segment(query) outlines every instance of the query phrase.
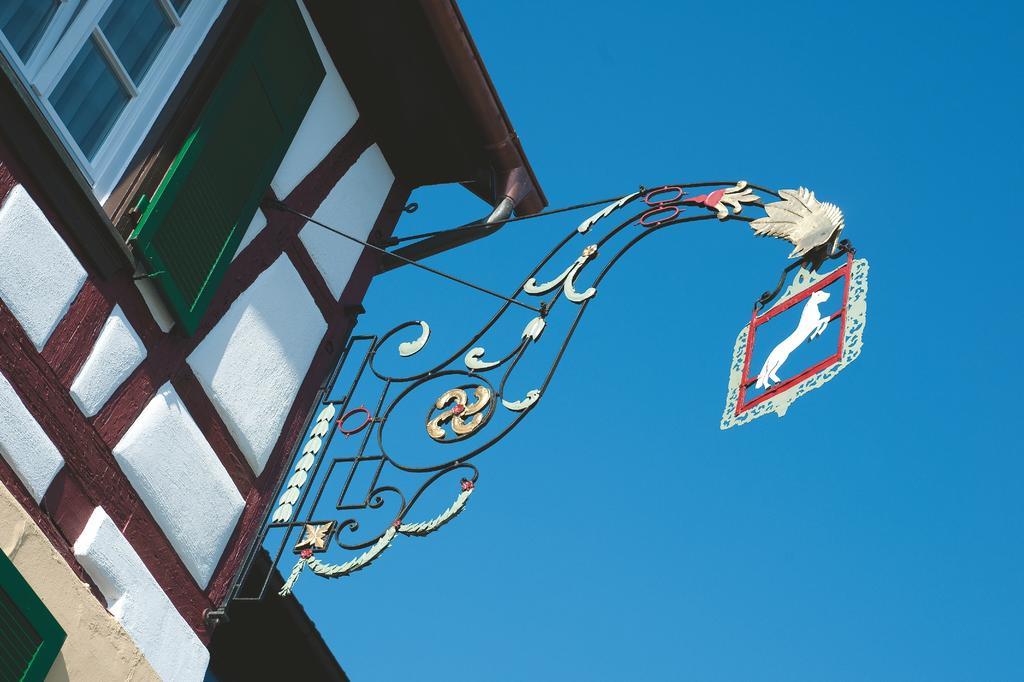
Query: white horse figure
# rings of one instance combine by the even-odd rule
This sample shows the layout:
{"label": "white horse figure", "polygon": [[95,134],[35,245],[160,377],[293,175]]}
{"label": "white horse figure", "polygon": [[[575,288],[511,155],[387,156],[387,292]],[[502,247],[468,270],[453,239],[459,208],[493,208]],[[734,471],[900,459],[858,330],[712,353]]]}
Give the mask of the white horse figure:
{"label": "white horse figure", "polygon": [[823,333],[829,321],[829,317],[822,317],[818,309],[818,305],[828,300],[830,294],[823,291],[816,291],[810,296],[801,313],[799,322],[795,330],[772,350],[768,357],[757,378],[756,388],[769,388],[772,382],[777,383],[781,381],[777,373],[790,354],[806,340],[813,339]]}

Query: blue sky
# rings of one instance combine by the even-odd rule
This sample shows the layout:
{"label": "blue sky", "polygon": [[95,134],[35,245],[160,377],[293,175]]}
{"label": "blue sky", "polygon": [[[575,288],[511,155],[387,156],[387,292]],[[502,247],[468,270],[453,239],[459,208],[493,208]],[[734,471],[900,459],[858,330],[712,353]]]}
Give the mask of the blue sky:
{"label": "blue sky", "polygon": [[[664,230],[632,250],[601,285],[549,390],[518,430],[475,460],[481,477],[466,514],[428,539],[401,538],[372,568],[337,582],[303,576],[298,593],[343,665],[355,680],[1016,680],[1023,679],[1024,474],[1014,390],[1020,379],[1021,294],[1013,204],[1021,188],[1021,12],[1007,3],[672,3],[465,1],[460,6],[553,207],[627,193],[639,186],[727,178],[781,188],[806,185],[844,209],[847,235],[871,264],[865,348],[860,358],[828,386],[799,400],[783,420],[772,416],[723,433],[719,428],[733,343],[757,295],[775,281],[790,249],[786,243],[753,239],[742,224],[713,222]],[[491,314],[494,302],[409,267],[375,280],[358,331],[373,334],[409,319],[427,319],[436,331],[427,350],[449,350]],[[583,216],[513,223],[493,237],[430,260],[432,265],[506,292]],[[460,224],[485,214],[487,208],[458,188],[424,188],[413,194],[421,211],[402,219],[399,235]],[[411,435],[394,446],[413,458],[420,441]],[[578,253],[575,247],[545,271],[555,274]],[[529,313],[507,328],[513,341]]]}

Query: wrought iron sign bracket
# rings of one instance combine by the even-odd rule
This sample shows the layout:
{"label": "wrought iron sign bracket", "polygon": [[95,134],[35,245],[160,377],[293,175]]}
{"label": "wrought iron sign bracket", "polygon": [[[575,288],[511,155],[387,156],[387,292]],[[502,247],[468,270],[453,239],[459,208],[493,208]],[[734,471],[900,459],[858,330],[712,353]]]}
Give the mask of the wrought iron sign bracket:
{"label": "wrought iron sign bracket", "polygon": [[[430,343],[431,325],[423,320],[403,322],[382,335],[352,335],[310,412],[303,442],[280,480],[275,501],[224,603],[263,599],[277,567],[285,577],[277,592],[288,595],[305,571],[326,579],[344,577],[369,566],[400,536],[421,537],[435,532],[464,511],[480,475],[473,460],[513,430],[540,403],[584,313],[612,267],[637,243],[673,225],[712,220],[745,224],[757,235],[792,242],[791,264],[784,269],[775,288],[756,298],[750,320],[737,336],[722,426],[725,430],[773,411],[782,416],[795,399],[830,380],[859,355],[866,314],[867,265],[847,239],[839,239],[846,223],[838,206],[821,202],[806,188],[776,191],[742,181],[688,183],[640,189],[611,201],[573,227],[507,297],[472,285],[503,300],[499,308],[477,333],[424,370],[384,371],[381,362],[407,363]],[[509,382],[531,349],[551,340],[542,338],[556,307],[568,313],[566,329],[554,343],[551,364],[527,383],[529,390],[511,390]],[[418,453],[395,452],[389,436],[398,421],[418,428],[424,452],[440,444],[443,453],[424,463]],[[504,351],[493,356],[482,343],[497,336],[497,323],[518,314],[519,338],[503,338]],[[421,509],[421,501],[442,479],[450,502],[431,513]],[[757,340],[773,338],[768,326],[788,332],[788,317],[798,318],[790,332],[770,349],[762,365]],[[258,552],[268,551],[272,570],[255,581],[250,573]],[[819,349],[826,355],[801,369],[796,358],[804,348]],[[402,412],[407,402],[427,411],[419,427]],[[835,351],[819,337],[835,329],[838,339]],[[227,618],[225,607],[207,613],[212,622]],[[821,271],[831,261],[843,262],[832,271]],[[242,586],[256,583],[258,588],[246,593]],[[586,285],[580,283],[599,266],[603,263]],[[336,385],[344,372],[348,386]],[[337,387],[344,397],[330,399]],[[366,403],[352,403],[358,393]]]}

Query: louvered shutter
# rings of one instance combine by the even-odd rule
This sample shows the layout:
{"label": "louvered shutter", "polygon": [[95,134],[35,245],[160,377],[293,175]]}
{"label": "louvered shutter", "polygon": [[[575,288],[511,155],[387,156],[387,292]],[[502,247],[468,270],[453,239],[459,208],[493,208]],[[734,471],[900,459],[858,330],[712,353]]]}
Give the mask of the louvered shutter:
{"label": "louvered shutter", "polygon": [[324,69],[294,0],[271,0],[201,114],[200,119],[148,204],[144,205],[140,221],[131,237],[132,246],[158,286],[184,332],[193,334],[265,192],[324,77]]}
{"label": "louvered shutter", "polygon": [[66,637],[64,631],[4,553],[0,551],[0,680],[30,682],[42,681],[50,669]]}

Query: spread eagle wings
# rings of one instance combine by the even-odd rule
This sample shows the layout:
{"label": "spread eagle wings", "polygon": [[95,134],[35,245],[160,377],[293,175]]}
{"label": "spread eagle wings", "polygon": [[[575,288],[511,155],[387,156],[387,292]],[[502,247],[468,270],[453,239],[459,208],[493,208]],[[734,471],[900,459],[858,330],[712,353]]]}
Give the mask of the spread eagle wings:
{"label": "spread eagle wings", "polygon": [[811,190],[801,187],[797,190],[780,190],[779,195],[783,200],[765,205],[767,216],[753,221],[749,224],[758,236],[768,236],[784,239],[794,244],[795,248],[789,257],[793,258],[804,255],[813,249],[831,242],[834,248],[835,241],[844,226],[844,218],[841,210],[835,204],[818,202]]}

